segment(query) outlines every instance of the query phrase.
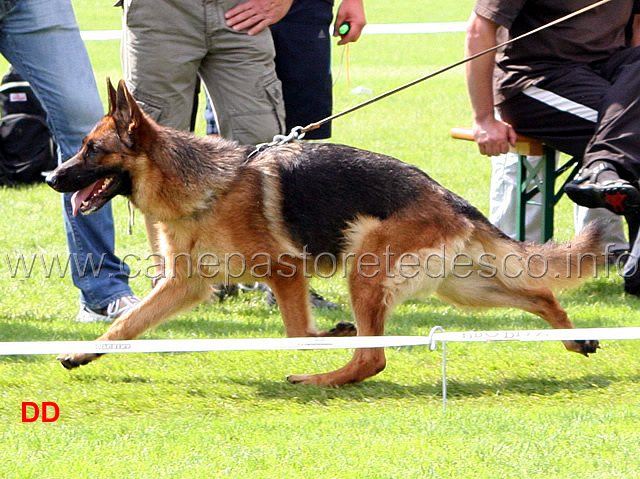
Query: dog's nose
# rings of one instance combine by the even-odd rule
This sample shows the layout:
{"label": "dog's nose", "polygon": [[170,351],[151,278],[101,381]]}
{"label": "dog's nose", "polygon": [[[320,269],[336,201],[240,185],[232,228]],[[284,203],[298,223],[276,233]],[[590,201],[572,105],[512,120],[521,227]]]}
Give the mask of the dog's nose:
{"label": "dog's nose", "polygon": [[56,186],[58,182],[58,178],[54,171],[50,171],[47,175],[45,179],[45,182],[51,187],[55,189]]}

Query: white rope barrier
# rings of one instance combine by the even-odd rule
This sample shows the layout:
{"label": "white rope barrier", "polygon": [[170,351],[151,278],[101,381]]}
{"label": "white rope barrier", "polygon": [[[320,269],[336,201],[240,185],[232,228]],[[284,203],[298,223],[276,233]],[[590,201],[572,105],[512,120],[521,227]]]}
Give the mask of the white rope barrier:
{"label": "white rope barrier", "polygon": [[113,341],[47,341],[25,342],[0,342],[0,355],[38,355],[68,353],[151,353],[184,352],[241,351],[309,350],[376,348],[429,345],[431,341],[428,337],[418,336],[363,336],[361,337],[309,337],[300,338],[200,339],[172,339]]}
{"label": "white rope barrier", "polygon": [[458,33],[466,31],[467,22],[433,22],[429,23],[408,23],[386,24],[369,24],[364,26],[362,33],[365,34],[424,34],[447,33]]}
{"label": "white rope barrier", "polygon": [[[466,22],[434,22],[430,23],[408,23],[386,24],[369,24],[365,26],[362,33],[367,35],[372,34],[423,34],[446,33],[455,33],[464,32],[466,27]],[[120,40],[122,35],[120,30],[102,30],[94,31],[89,30],[80,32],[83,40],[88,41]]]}
{"label": "white rope barrier", "polygon": [[481,342],[504,341],[545,341],[568,340],[617,340],[640,339],[640,327],[559,329],[553,330],[518,330],[443,332],[441,327],[435,327],[429,336],[380,336],[291,338],[167,339],[106,341],[48,341],[0,342],[0,356],[17,355],[42,355],[68,353],[155,353],[182,352],[247,351],[308,350],[377,348],[393,348],[411,346],[428,346],[434,351],[437,342]]}
{"label": "white rope barrier", "polygon": [[374,348],[395,348],[411,346],[429,346],[432,352],[437,348],[437,342],[442,342],[442,397],[443,411],[447,410],[447,342],[475,342],[518,341],[523,342],[569,340],[625,340],[640,339],[640,327],[598,328],[587,328],[544,330],[516,330],[445,332],[439,325],[431,329],[429,336],[384,336],[289,338],[217,339],[175,339],[112,341],[52,341],[0,342],[0,356],[25,355],[45,355],[75,353],[154,353],[240,351],[313,350]]}
{"label": "white rope barrier", "polygon": [[81,37],[84,41],[94,41],[117,40],[121,40],[122,36],[121,30],[99,30],[97,31],[80,31]]}
{"label": "white rope barrier", "polygon": [[492,341],[545,341],[568,340],[617,340],[640,339],[640,327],[621,327],[617,328],[587,328],[565,329],[508,331],[510,330],[491,331],[442,332],[432,335],[436,341],[456,341],[460,342],[479,341],[489,342]]}

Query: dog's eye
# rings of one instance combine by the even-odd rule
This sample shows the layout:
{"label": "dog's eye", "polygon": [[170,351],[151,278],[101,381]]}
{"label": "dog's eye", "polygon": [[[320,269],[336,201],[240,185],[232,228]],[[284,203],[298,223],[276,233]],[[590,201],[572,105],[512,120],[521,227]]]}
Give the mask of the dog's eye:
{"label": "dog's eye", "polygon": [[107,152],[106,151],[98,146],[94,143],[87,143],[86,148],[86,155],[89,156],[95,156],[99,154],[103,154]]}

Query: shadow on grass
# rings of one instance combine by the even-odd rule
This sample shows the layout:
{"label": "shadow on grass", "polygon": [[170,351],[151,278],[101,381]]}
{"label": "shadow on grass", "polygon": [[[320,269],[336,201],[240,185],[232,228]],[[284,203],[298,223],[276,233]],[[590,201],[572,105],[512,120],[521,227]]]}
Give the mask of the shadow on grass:
{"label": "shadow on grass", "polygon": [[24,315],[8,321],[0,321],[0,341],[43,341],[66,340],[88,340],[95,339],[95,334],[78,328],[78,323],[69,322],[68,327],[65,325],[61,328],[51,320],[43,321],[35,320],[29,315]]}
{"label": "shadow on grass", "polygon": [[[497,381],[458,381],[454,379],[448,379],[448,396],[452,398],[473,398],[499,395],[546,396],[567,393],[576,393],[607,388],[613,383],[623,380],[623,378],[609,375],[587,375],[582,377],[569,379],[541,378],[507,378]],[[624,380],[636,381],[640,378],[637,376],[632,378],[625,377]]]}
{"label": "shadow on grass", "polygon": [[[636,296],[624,293],[623,284],[621,280],[615,280],[604,278],[597,279],[588,281],[578,288],[571,289],[561,292],[558,296],[561,302],[572,301],[578,301],[585,305],[600,305],[619,306],[622,302],[636,307],[640,305],[640,299]],[[612,278],[617,277],[617,273],[611,273]]]}
{"label": "shadow on grass", "polygon": [[[5,322],[0,324],[0,341],[5,342],[20,342],[70,340],[91,340],[96,338],[95,334],[88,333],[81,331],[66,328],[62,330],[58,329],[52,330],[52,323],[32,320],[31,316],[26,314],[26,318],[18,319],[14,318],[11,322]],[[51,356],[31,355],[18,355],[4,356],[0,355],[0,362],[14,362],[18,360],[22,362],[35,362],[40,361],[42,357],[49,357]],[[28,324],[25,320],[29,320]]]}
{"label": "shadow on grass", "polygon": [[[269,337],[284,337],[284,327],[281,314],[277,307],[255,306],[248,304],[241,304],[231,307],[212,305],[206,305],[194,311],[175,319],[164,322],[156,329],[161,332],[183,332],[186,336],[209,337],[230,335],[252,337],[260,336]],[[349,307],[337,310],[320,309],[312,311],[318,329],[331,329],[338,323],[342,321],[354,321]],[[220,308],[217,312],[208,308]],[[226,319],[218,319],[222,313]]]}
{"label": "shadow on grass", "polygon": [[[335,400],[372,402],[385,399],[438,398],[442,398],[442,381],[413,385],[404,385],[386,381],[369,380],[362,383],[335,388],[295,385],[277,382],[247,381],[236,379],[229,379],[230,382],[255,389],[257,397],[268,399],[275,399],[305,403],[315,403],[326,404],[330,401]],[[637,382],[640,376],[630,377],[620,377],[608,375],[589,375],[578,378],[568,379],[538,378],[508,378],[497,381],[460,381],[448,379],[448,398],[479,398],[499,395],[518,396],[552,396],[558,394],[574,394],[607,388],[612,384],[623,380]]]}

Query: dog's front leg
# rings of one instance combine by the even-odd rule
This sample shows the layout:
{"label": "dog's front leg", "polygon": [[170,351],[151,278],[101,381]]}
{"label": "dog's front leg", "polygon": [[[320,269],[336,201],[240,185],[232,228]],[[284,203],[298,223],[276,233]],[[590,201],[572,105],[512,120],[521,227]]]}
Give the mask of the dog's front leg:
{"label": "dog's front leg", "polygon": [[[134,308],[116,320],[98,340],[129,340],[137,337],[147,330],[180,311],[194,306],[205,298],[209,290],[206,284],[196,279],[165,278]],[[60,355],[58,359],[65,368],[72,369],[88,363],[98,358],[100,354],[79,354]]]}
{"label": "dog's front leg", "polygon": [[330,330],[318,331],[315,325],[311,311],[309,299],[309,290],[308,283],[303,274],[298,273],[294,275],[284,276],[274,275],[268,282],[276,297],[282,316],[287,337],[328,336],[353,336],[357,334],[356,327],[350,322],[342,321]]}
{"label": "dog's front leg", "polygon": [[275,275],[269,279],[268,284],[274,292],[282,317],[284,324],[285,332],[288,337],[297,337],[318,336],[319,334],[315,326],[311,312],[309,300],[309,291],[307,281],[303,274],[298,273],[289,277],[282,277]]}

